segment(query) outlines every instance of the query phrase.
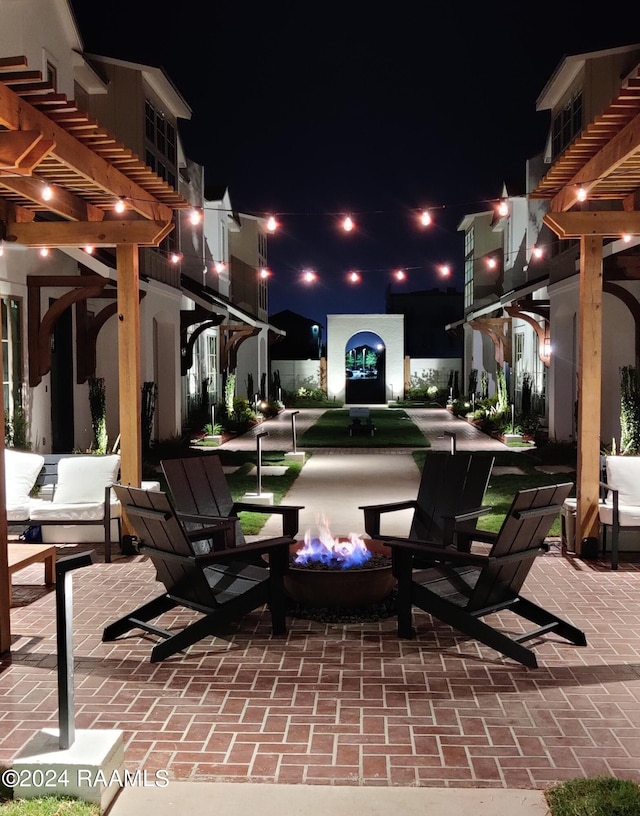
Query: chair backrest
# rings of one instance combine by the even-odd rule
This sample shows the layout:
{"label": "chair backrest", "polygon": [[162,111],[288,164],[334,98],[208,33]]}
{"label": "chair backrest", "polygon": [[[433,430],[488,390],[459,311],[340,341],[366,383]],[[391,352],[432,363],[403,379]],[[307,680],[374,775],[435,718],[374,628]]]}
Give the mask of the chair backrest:
{"label": "chair backrest", "polygon": [[161,491],[150,491],[116,484],[114,490],[131,525],[143,549],[144,554],[148,555],[156,569],[158,580],[163,583],[168,593],[175,595],[193,605],[210,607],[215,604],[211,589],[201,566],[197,563],[194,550],[183,527],[177,519],[174,508],[169,497]]}
{"label": "chair backrest", "polygon": [[473,589],[467,608],[471,610],[483,609],[501,603],[518,594],[537,556],[542,550],[542,546],[554,521],[573,487],[573,482],[522,490],[516,494],[489,553],[490,561],[482,569]]}
{"label": "chair backrest", "polygon": [[[219,456],[214,453],[201,456],[162,460],[161,464],[175,508],[179,513],[214,516],[226,518],[230,516],[234,503]],[[246,542],[239,524],[236,524],[236,544],[239,546]],[[192,525],[187,524],[187,529]]]}
{"label": "chair backrest", "polygon": [[[450,544],[451,517],[474,510],[482,506],[494,462],[494,457],[482,454],[433,452],[426,455],[417,497],[417,506],[412,523],[409,538],[416,540],[434,541],[439,544]],[[475,529],[475,522],[471,522],[466,529]]]}
{"label": "chair backrest", "polygon": [[[636,506],[640,505],[640,456],[624,456],[614,455],[605,457],[606,483],[612,488],[618,490],[618,500],[620,505],[627,505]],[[610,492],[607,496],[608,501],[613,501]]]}

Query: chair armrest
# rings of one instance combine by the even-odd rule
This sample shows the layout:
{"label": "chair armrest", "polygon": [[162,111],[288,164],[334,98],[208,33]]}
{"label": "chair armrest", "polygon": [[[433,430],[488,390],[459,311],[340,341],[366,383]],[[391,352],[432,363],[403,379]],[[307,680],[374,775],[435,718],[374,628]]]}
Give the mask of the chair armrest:
{"label": "chair armrest", "polygon": [[488,556],[460,551],[448,548],[441,548],[432,542],[427,543],[409,539],[395,539],[388,537],[381,537],[382,541],[392,549],[408,552],[424,560],[426,556],[432,556],[434,562],[449,562],[460,565],[483,566],[491,560]]}
{"label": "chair armrest", "polygon": [[380,534],[380,517],[382,513],[393,512],[408,509],[417,508],[417,502],[415,499],[385,504],[361,506],[358,508],[364,511],[364,520],[365,532],[372,538],[379,538]]}
{"label": "chair armrest", "polygon": [[213,516],[180,512],[176,512],[176,515],[181,522],[206,523],[213,525],[224,524],[228,522],[237,522],[238,520],[236,516]]}
{"label": "chair armrest", "polygon": [[293,537],[297,534],[299,527],[299,514],[300,510],[304,509],[304,506],[282,505],[270,505],[254,504],[246,502],[234,502],[231,512],[255,512],[272,515],[273,514],[282,516],[283,530],[283,535]]}
{"label": "chair armrest", "polygon": [[287,552],[294,540],[286,536],[284,537],[272,538],[245,544],[239,547],[228,548],[205,554],[196,556],[197,562],[206,564],[208,562],[213,563],[221,561],[242,559],[246,555],[255,555],[272,553],[286,548]]}
{"label": "chair armrest", "polygon": [[490,513],[494,508],[490,506],[484,506],[478,508],[466,511],[463,513],[457,514],[450,516],[443,516],[446,520],[451,520],[455,523],[471,520]]}

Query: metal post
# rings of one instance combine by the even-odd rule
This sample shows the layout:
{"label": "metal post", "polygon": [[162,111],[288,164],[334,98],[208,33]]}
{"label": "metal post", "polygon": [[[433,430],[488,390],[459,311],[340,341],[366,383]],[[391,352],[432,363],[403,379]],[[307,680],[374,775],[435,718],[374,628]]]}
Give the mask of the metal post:
{"label": "metal post", "polygon": [[451,438],[451,449],[450,451],[453,456],[456,452],[456,433],[449,431],[444,431],[443,435]]}
{"label": "metal post", "polygon": [[257,445],[257,464],[256,468],[257,472],[257,496],[261,496],[262,492],[262,485],[261,481],[262,473],[262,438],[268,436],[269,432],[265,431],[256,435]]}
{"label": "metal post", "polygon": [[71,570],[90,565],[96,560],[93,550],[88,552],[61,558],[56,563],[56,630],[58,661],[57,670],[59,713],[59,749],[64,750],[70,748],[75,739],[74,675],[72,626],[73,622],[72,599],[72,579]]}
{"label": "metal post", "polygon": [[293,453],[297,453],[297,449],[296,426],[296,415],[300,413],[299,411],[295,411],[291,413],[292,431],[292,435]]}

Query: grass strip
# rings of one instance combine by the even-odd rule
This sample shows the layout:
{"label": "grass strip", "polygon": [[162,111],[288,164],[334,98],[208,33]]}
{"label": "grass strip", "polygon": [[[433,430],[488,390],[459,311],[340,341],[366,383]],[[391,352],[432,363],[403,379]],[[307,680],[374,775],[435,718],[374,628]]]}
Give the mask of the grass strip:
{"label": "grass strip", "polygon": [[372,437],[368,432],[349,435],[349,426],[352,422],[347,409],[337,409],[323,413],[314,424],[302,434],[298,443],[303,447],[332,447],[336,448],[369,447],[373,448],[388,447],[429,447],[429,442],[403,409],[371,409],[370,418],[376,429]]}
{"label": "grass strip", "polygon": [[570,779],[546,791],[545,794],[552,816],[637,816],[640,812],[640,786],[632,781],[603,776],[604,777]]}

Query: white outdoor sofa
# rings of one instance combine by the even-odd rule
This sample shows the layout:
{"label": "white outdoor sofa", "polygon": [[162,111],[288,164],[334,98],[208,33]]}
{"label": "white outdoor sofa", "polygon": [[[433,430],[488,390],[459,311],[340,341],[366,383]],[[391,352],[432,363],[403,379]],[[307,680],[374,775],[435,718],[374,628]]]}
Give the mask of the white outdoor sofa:
{"label": "white outdoor sofa", "polygon": [[606,555],[607,547],[607,531],[611,530],[611,569],[618,569],[619,545],[619,531],[634,529],[640,531],[640,456],[629,456],[611,455],[604,457],[604,478],[600,484],[602,495],[599,505],[599,518],[602,531],[603,550]]}
{"label": "white outdoor sofa", "polygon": [[[99,539],[104,541],[106,562],[111,561],[112,540],[120,541],[121,506],[111,488],[118,480],[120,465],[120,455],[60,454],[45,455],[5,448],[5,462],[7,517],[9,525],[31,526],[39,524],[43,529],[58,525],[65,527],[62,540],[67,531],[80,526],[91,525],[103,528]],[[37,486],[37,496],[32,495]]]}

